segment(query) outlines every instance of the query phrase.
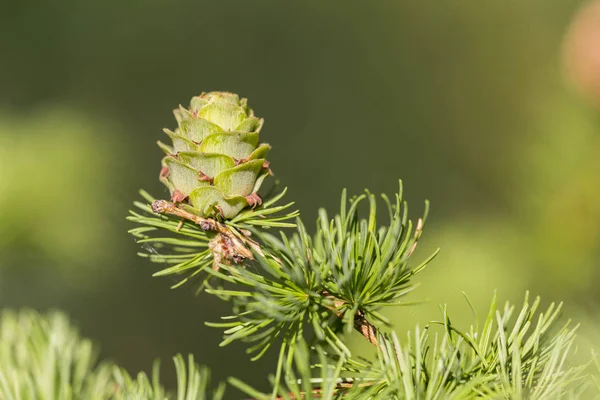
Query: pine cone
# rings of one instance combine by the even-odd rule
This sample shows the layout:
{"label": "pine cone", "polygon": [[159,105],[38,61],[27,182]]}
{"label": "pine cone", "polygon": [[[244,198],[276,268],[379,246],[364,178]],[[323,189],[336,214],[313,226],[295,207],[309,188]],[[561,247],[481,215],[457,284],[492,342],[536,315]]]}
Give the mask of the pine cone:
{"label": "pine cone", "polygon": [[181,107],[173,111],[179,127],[173,132],[165,128],[173,143],[172,147],[159,142],[159,146],[168,154],[162,161],[161,180],[170,190],[172,202],[180,203],[180,207],[201,217],[231,219],[246,207],[261,204],[257,193],[263,181],[270,173],[265,156],[270,149],[268,144],[258,144],[258,136],[264,120],[255,117],[253,112],[247,105],[247,98],[240,99],[236,94],[224,92],[209,92],[192,98],[188,109]]}

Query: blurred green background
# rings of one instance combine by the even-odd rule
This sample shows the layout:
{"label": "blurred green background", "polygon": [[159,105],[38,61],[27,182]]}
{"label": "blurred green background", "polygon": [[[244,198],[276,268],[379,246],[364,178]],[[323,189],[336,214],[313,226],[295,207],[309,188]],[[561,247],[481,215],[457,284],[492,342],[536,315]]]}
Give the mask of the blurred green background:
{"label": "blurred green background", "polygon": [[581,2],[569,0],[550,2],[541,0],[489,2],[391,1],[142,1],[35,1],[2,3],[0,14],[0,301],[2,307],[60,308],[69,313],[85,335],[101,344],[102,354],[132,371],[149,370],[154,357],[163,358],[166,379],[173,384],[174,373],[167,361],[175,352],[192,353],[211,368],[217,381],[231,375],[259,384],[273,368],[274,353],[255,364],[249,361],[238,344],[219,349],[220,331],[203,326],[229,311],[228,306],[209,296],[194,296],[192,287],[171,291],[169,279],[151,277],[157,266],[137,257],[138,246],[126,232],[132,226],[123,219],[141,187],[158,197],[167,195],[158,178],[161,152],[154,143],[164,137],[160,129],[176,125],[170,110],[202,91],[229,90],[248,98],[257,115],[267,120],[261,137],[272,145],[271,166],[310,226],[320,206],[336,212],[341,189],[393,193],[402,177],[413,219],[420,215],[424,198],[433,203],[418,258],[441,246],[441,254],[417,280],[422,284],[409,300],[427,300],[427,304],[396,310],[391,314],[400,332],[438,317],[437,304],[447,303],[459,326],[466,328],[473,318],[461,293],[466,291],[480,313],[484,313],[495,289],[502,300],[521,301],[526,289],[543,296],[544,302],[566,301],[568,314],[583,324],[582,349],[597,338],[600,297],[600,114],[571,90],[562,74],[561,47],[570,21]]}

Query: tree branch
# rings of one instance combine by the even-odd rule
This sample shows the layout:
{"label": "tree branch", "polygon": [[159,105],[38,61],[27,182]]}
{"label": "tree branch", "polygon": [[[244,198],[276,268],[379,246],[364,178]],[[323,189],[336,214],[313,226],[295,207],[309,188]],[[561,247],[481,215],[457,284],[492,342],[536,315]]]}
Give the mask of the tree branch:
{"label": "tree branch", "polygon": [[[228,251],[223,252],[227,258],[239,263],[245,259],[254,259],[249,247],[256,251],[259,255],[264,255],[258,243],[240,233],[235,229],[220,223],[213,219],[200,217],[178,207],[172,203],[165,200],[156,200],[151,205],[152,211],[161,214],[166,214],[182,218],[195,223],[200,226],[202,230],[217,232],[221,237],[216,239],[215,243],[222,242],[227,242]],[[218,249],[223,246],[213,246]],[[219,261],[217,256],[215,260]]]}

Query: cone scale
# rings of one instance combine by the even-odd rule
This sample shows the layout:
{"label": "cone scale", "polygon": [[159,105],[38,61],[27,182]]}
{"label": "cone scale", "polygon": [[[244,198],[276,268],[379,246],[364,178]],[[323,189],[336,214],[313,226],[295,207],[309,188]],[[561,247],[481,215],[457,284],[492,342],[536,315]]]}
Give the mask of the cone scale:
{"label": "cone scale", "polygon": [[166,154],[162,161],[160,179],[170,191],[172,201],[188,212],[203,218],[232,219],[247,207],[253,207],[261,202],[257,194],[264,180],[270,173],[265,157],[270,148],[269,144],[259,144],[259,133],[263,125],[263,120],[255,117],[253,112],[247,105],[247,99],[240,99],[238,95],[226,92],[208,92],[192,98],[187,109],[181,106],[173,112],[179,126],[173,131],[168,129],[164,130],[171,140],[171,146],[160,142],[159,146]]}

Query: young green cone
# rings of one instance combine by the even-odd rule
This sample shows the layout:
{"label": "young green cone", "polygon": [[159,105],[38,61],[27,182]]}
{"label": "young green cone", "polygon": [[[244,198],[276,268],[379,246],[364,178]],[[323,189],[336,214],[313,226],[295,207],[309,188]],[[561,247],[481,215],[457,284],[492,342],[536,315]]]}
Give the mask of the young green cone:
{"label": "young green cone", "polygon": [[234,218],[242,209],[261,203],[257,193],[263,181],[270,173],[265,157],[270,148],[268,144],[258,144],[258,136],[264,120],[255,117],[253,112],[247,105],[247,98],[240,99],[238,95],[226,92],[208,92],[192,98],[188,109],[181,107],[173,111],[179,127],[173,131],[167,129],[163,130],[172,139],[172,146],[158,143],[167,155],[162,161],[161,180],[170,190],[172,201],[179,204],[183,209],[201,217],[228,219]]}

